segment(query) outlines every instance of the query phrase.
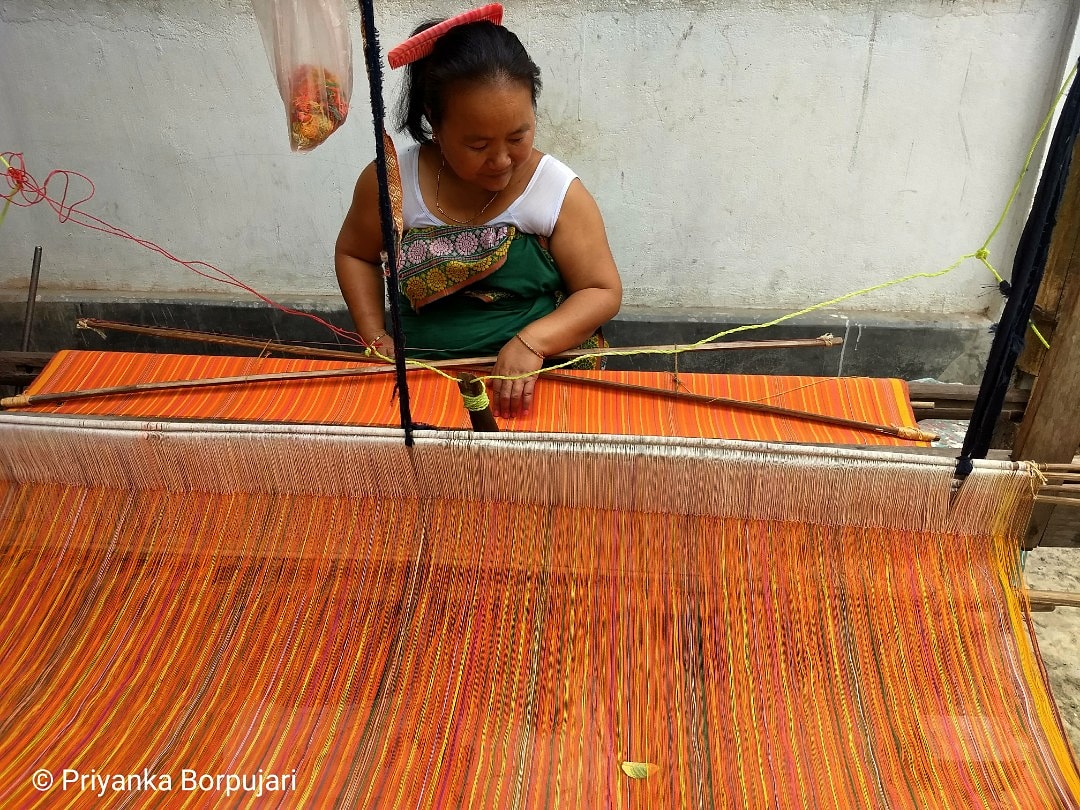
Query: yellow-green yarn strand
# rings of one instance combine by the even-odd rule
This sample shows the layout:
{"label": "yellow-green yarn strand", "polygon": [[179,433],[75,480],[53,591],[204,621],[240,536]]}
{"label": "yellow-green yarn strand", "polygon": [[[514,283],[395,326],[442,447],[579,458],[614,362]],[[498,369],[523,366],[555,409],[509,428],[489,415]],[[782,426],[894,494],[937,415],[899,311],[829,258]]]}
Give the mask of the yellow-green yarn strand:
{"label": "yellow-green yarn strand", "polygon": [[[12,190],[11,194],[4,197],[5,203],[2,210],[0,210],[0,226],[2,226],[7,214],[13,198],[18,191],[18,188]],[[0,161],[8,171],[11,169],[10,163],[0,154]]]}
{"label": "yellow-green yarn strand", "polygon": [[770,327],[786,321],[844,301],[859,296],[917,279],[922,278],[928,279],[942,276],[957,268],[963,261],[975,257],[974,253],[964,255],[943,269],[932,272],[919,272],[847,293],[832,299],[820,302],[799,310],[760,324],[747,324],[722,331],[691,344],[677,348],[656,347],[647,349],[621,350],[608,349],[589,354],[576,356],[559,364],[549,366],[537,371],[519,375],[485,375],[483,379],[515,380],[570,366],[582,360],[603,357],[647,355],[676,355],[704,344],[714,342],[735,333]]}
{"label": "yellow-green yarn strand", "polygon": [[1001,228],[1017,196],[1024,177],[1029,169],[1033,156],[1049,125],[1057,108],[1076,74],[1078,68],[1074,66],[1060,88],[1032,143],[1005,207],[994,227],[980,248],[985,250]]}
{"label": "yellow-green yarn strand", "polygon": [[462,393],[463,400],[465,408],[469,411],[474,412],[482,411],[488,408],[490,404],[487,394],[486,387],[481,379],[477,379],[481,386],[481,392],[476,396]]}

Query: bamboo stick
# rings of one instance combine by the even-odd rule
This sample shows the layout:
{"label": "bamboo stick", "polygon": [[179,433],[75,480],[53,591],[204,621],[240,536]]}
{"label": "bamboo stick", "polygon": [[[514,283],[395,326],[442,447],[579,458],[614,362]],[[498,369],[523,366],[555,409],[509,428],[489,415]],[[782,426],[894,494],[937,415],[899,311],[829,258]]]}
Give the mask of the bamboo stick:
{"label": "bamboo stick", "polygon": [[14,408],[86,398],[154,392],[159,391],[269,382],[322,379],[393,373],[394,367],[389,364],[381,364],[353,368],[274,373],[212,378],[150,382],[92,389],[84,389],[0,398],[0,408]]}
{"label": "bamboo stick", "polygon": [[[269,373],[223,377],[149,382],[91,389],[84,389],[0,398],[0,409],[26,407],[78,399],[182,389],[259,383],[325,379],[395,373],[395,365],[388,363],[378,363],[351,368]],[[464,366],[482,366],[495,361],[495,356],[446,360],[428,361],[424,365],[434,368],[454,368]],[[565,375],[557,375],[565,378],[574,379]]]}
{"label": "bamboo stick", "polygon": [[[97,330],[107,329],[176,339],[197,341],[326,359],[342,359],[352,361],[378,363],[383,361],[368,359],[358,351],[332,350],[243,337],[161,327],[152,327],[97,319],[85,318],[77,322],[77,328]],[[843,339],[827,334],[817,338],[803,339],[749,341],[729,341],[700,344],[664,344],[603,349],[575,349],[552,355],[550,359],[567,359],[588,355],[608,355],[624,353],[658,353],[668,351],[683,353],[709,351],[826,347],[834,347],[843,344]],[[473,365],[495,363],[495,357],[474,357],[438,362],[448,365]]]}
{"label": "bamboo stick", "polygon": [[[178,389],[240,384],[356,376],[394,372],[395,365],[378,360],[373,361],[354,353],[319,350],[227,336],[230,341],[250,341],[242,344],[255,348],[296,352],[300,350],[318,352],[320,357],[344,358],[366,364],[359,368],[285,372],[192,380],[178,380],[33,395],[19,395],[0,399],[0,409],[24,407],[76,399]],[[718,351],[722,350],[794,348],[816,346],[831,347],[842,343],[842,339],[827,334],[815,339],[755,341],[739,341],[683,346],[640,346],[614,350],[621,352],[645,351],[672,348],[682,351]],[[454,368],[491,365],[497,360],[495,356],[426,361],[425,365],[434,368]],[[164,333],[185,339],[213,339],[219,336],[183,330],[118,324],[122,327],[152,331],[160,336]],[[551,359],[570,358],[597,353],[590,349],[577,349],[554,355]],[[114,322],[83,318],[79,323],[85,328],[114,327]]]}
{"label": "bamboo stick", "polygon": [[934,441],[936,436],[918,429],[892,425],[882,425],[836,416],[808,412],[760,403],[690,393],[606,380],[572,376],[549,371],[545,376],[567,383],[627,392],[640,393],[696,403],[758,412],[781,417],[824,423],[916,441]]}
{"label": "bamboo stick", "polygon": [[[354,368],[272,373],[229,377],[151,382],[93,389],[87,389],[0,398],[0,408],[17,408],[87,398],[203,387],[348,377],[393,372],[395,367],[387,364]],[[641,393],[709,405],[759,412],[782,417],[830,424],[916,441],[933,441],[937,436],[918,429],[892,425],[881,425],[835,416],[814,413],[764,404],[726,398],[706,396],[639,385],[575,376],[553,372],[544,372],[548,377],[573,384],[594,386],[625,392]],[[462,364],[463,360],[433,361],[430,365],[435,367]]]}
{"label": "bamboo stick", "polygon": [[196,341],[236,347],[256,349],[262,352],[273,352],[320,359],[330,359],[372,363],[383,363],[380,359],[367,357],[362,353],[363,347],[358,345],[357,350],[336,350],[298,345],[286,344],[270,340],[262,340],[232,335],[217,334],[163,327],[146,326],[88,318],[77,320],[76,328],[96,331],[109,330],[182,340]]}

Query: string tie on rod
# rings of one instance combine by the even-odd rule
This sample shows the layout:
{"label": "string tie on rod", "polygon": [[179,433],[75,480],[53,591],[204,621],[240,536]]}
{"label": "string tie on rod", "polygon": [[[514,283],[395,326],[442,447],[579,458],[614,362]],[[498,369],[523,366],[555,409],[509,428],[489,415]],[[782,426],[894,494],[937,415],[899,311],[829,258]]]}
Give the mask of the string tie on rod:
{"label": "string tie on rod", "polygon": [[482,411],[486,410],[490,405],[489,397],[482,379],[476,378],[476,382],[480,385],[480,393],[476,395],[471,395],[462,391],[463,402],[466,409],[473,412]]}

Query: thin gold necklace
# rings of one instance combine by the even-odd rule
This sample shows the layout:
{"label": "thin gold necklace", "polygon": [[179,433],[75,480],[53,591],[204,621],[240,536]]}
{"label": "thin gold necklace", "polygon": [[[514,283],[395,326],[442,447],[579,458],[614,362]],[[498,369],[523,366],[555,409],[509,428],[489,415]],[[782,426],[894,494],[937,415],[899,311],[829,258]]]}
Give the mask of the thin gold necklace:
{"label": "thin gold necklace", "polygon": [[457,224],[466,225],[471,224],[483,214],[499,195],[501,192],[497,191],[479,211],[470,218],[466,220],[460,220],[447,213],[442,207],[439,201],[439,197],[441,185],[441,174],[446,164],[445,160],[445,156],[442,156],[441,164],[437,173],[435,205],[438,212],[445,218]]}

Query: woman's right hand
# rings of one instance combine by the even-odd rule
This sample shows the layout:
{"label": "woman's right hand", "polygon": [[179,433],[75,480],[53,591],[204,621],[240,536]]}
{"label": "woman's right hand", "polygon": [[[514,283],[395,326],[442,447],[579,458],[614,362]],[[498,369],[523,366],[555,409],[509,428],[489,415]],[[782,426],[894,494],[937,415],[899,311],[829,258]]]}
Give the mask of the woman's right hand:
{"label": "woman's right hand", "polygon": [[523,341],[515,336],[501,349],[492,373],[496,377],[515,377],[519,379],[492,379],[490,400],[494,414],[499,417],[510,418],[527,415],[532,411],[533,391],[536,381],[536,373],[542,366],[544,359],[528,348]]}
{"label": "woman's right hand", "polygon": [[376,360],[382,360],[385,362],[393,362],[395,357],[393,342],[389,335],[384,334],[367,343],[367,349],[366,353],[370,357]]}

